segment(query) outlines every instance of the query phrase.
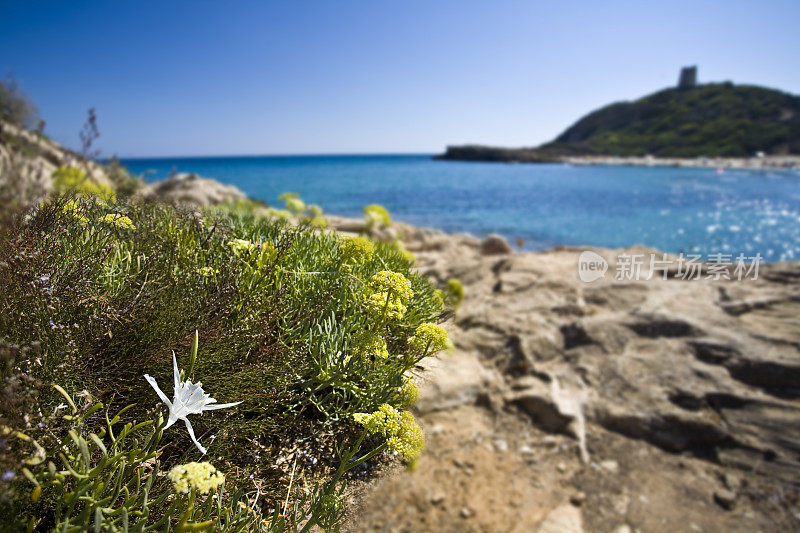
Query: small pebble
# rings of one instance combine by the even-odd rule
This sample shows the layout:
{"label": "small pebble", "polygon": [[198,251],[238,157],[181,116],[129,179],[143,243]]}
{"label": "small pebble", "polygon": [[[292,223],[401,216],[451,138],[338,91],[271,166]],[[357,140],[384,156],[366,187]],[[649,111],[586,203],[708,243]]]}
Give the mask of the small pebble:
{"label": "small pebble", "polygon": [[441,493],[437,493],[437,494],[433,496],[430,500],[430,502],[434,505],[438,505],[442,503],[445,499],[445,495]]}
{"label": "small pebble", "polygon": [[723,508],[727,510],[731,510],[735,506],[736,500],[736,494],[730,490],[724,489],[719,489],[714,494],[714,501]]}
{"label": "small pebble", "polygon": [[731,473],[726,473],[724,477],[724,483],[727,489],[734,491],[738,491],[741,485],[741,480],[735,475]]}
{"label": "small pebble", "polygon": [[586,493],[582,491],[578,491],[580,492],[575,493],[570,497],[570,501],[573,505],[578,506],[580,506],[585,502],[586,498]]}
{"label": "small pebble", "polygon": [[564,473],[567,469],[567,467],[565,463],[563,462],[559,462],[556,467],[559,472]]}
{"label": "small pebble", "polygon": [[506,441],[498,439],[494,441],[494,448],[499,452],[506,452],[508,449],[508,445]]}
{"label": "small pebble", "polygon": [[470,518],[474,515],[474,511],[471,509],[467,507],[463,507],[460,512],[459,514],[462,518],[466,519]]}
{"label": "small pebble", "polygon": [[612,474],[617,474],[619,470],[619,466],[616,460],[607,460],[600,462],[600,465],[603,469]]}

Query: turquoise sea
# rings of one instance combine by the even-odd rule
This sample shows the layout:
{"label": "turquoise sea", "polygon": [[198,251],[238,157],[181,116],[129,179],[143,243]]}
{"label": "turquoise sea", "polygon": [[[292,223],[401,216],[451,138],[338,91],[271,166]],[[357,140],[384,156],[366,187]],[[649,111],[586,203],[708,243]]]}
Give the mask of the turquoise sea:
{"label": "turquoise sea", "polygon": [[192,172],[237,186],[249,195],[275,205],[281,192],[297,191],[306,202],[319,204],[329,213],[360,217],[363,206],[376,202],[388,208],[395,219],[452,232],[467,232],[480,236],[493,232],[501,233],[512,242],[522,238],[524,249],[543,249],[557,245],[588,245],[619,248],[639,243],[674,253],[761,255],[766,261],[800,259],[800,174],[793,171],[761,171],[729,170],[719,175],[714,169],[615,167],[580,167],[558,164],[512,164],[433,161],[428,154],[416,155],[352,155],[220,157],[129,159],[122,161],[133,173],[143,173],[148,181],[163,179],[171,172]]}

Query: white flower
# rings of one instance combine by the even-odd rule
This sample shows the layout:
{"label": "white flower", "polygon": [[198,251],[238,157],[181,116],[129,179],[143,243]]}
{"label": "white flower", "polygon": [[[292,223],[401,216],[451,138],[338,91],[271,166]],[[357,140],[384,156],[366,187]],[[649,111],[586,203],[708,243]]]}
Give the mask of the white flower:
{"label": "white flower", "polygon": [[216,404],[217,400],[213,398],[203,390],[201,382],[193,383],[189,380],[181,381],[180,374],[174,352],[173,353],[174,381],[174,397],[172,403],[166,396],[159,387],[155,379],[147,374],[143,375],[155,390],[159,397],[169,408],[169,414],[167,423],[163,429],[167,429],[179,419],[184,420],[189,435],[200,451],[205,454],[206,450],[196,439],[192,426],[187,417],[192,414],[201,414],[205,411],[227,408],[240,404],[240,402],[221,404]]}

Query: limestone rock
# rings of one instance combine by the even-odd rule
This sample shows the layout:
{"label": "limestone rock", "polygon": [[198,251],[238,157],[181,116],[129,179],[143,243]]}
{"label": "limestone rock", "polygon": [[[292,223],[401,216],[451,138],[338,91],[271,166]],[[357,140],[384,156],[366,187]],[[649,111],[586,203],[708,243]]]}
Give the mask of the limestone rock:
{"label": "limestone rock", "polygon": [[229,202],[246,200],[247,196],[235,186],[223,184],[213,179],[203,178],[196,174],[188,173],[182,173],[150,185],[141,193],[144,201],[165,203],[193,207],[200,207],[211,206]]}
{"label": "limestone rock", "polygon": [[[577,399],[586,424],[646,441],[671,452],[690,451],[715,457],[723,464],[789,480],[800,475],[800,330],[800,262],[762,265],[759,279],[746,281],[658,279],[642,282],[614,280],[612,275],[589,284],[579,281],[576,262],[581,250],[564,247],[545,252],[488,256],[454,239],[451,243],[417,250],[417,268],[442,284],[450,277],[458,277],[465,287],[465,298],[456,316],[452,336],[459,350],[476,354],[477,364],[503,377],[502,399],[529,414],[533,423],[546,430],[577,436],[575,416],[556,403],[550,386],[555,375],[572,398]],[[596,250],[609,264],[609,272],[616,272],[616,258],[622,250]],[[637,246],[625,252],[649,255],[657,252]]]}

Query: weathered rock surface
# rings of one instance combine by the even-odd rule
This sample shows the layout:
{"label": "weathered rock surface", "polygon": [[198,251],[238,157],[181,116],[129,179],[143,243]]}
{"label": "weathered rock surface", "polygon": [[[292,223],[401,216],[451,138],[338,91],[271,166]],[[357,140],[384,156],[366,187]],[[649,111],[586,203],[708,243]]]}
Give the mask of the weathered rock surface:
{"label": "weathered rock surface", "polygon": [[563,431],[572,419],[553,395],[551,384],[559,383],[581,404],[587,420],[611,431],[647,441],[669,451],[688,451],[743,468],[754,468],[790,480],[798,480],[800,470],[800,264],[762,265],[760,280],[733,281],[662,279],[638,282],[613,281],[614,253],[601,250],[611,265],[607,279],[587,284],[577,278],[577,250],[564,249],[535,254],[514,254],[500,259],[482,256],[469,247],[459,246],[433,254],[418,253],[419,268],[441,282],[453,275],[460,278],[468,295],[456,318],[453,337],[459,349],[480,353],[482,362],[502,374],[510,390],[503,401],[521,407],[535,423],[552,431]]}
{"label": "weathered rock surface", "polygon": [[141,193],[144,201],[166,203],[191,207],[201,207],[246,200],[247,196],[239,189],[232,185],[226,185],[212,179],[204,178],[192,173],[181,173],[147,186]]}
{"label": "weathered rock surface", "polygon": [[20,183],[16,186],[26,188],[25,194],[29,193],[38,198],[42,198],[52,193],[53,188],[52,173],[61,166],[75,166],[84,170],[87,174],[88,179],[103,185],[110,185],[109,179],[102,166],[87,160],[50,139],[0,120],[0,180],[19,179]]}
{"label": "weathered rock surface", "polygon": [[[680,280],[672,269],[667,277],[638,282],[615,280],[617,250],[595,250],[610,263],[604,279],[583,284],[577,276],[578,249],[561,248],[539,253],[483,254],[478,239],[404,228],[406,247],[417,255],[417,268],[442,286],[450,276],[462,280],[466,296],[448,329],[457,348],[453,355],[443,355],[422,374],[421,398],[417,412],[429,437],[429,446],[417,472],[400,475],[371,489],[349,530],[358,531],[392,528],[397,530],[494,531],[505,520],[525,521],[521,530],[545,530],[558,520],[579,517],[588,531],[713,531],[800,530],[800,263],[762,265],[757,280]],[[511,471],[507,483],[528,479],[537,488],[533,492],[513,491],[496,480],[496,470]],[[470,505],[475,514],[467,520],[457,515],[460,508],[482,498],[486,490],[502,493],[491,505]],[[473,468],[453,468],[448,457],[473,454]],[[470,440],[462,432],[480,421],[485,427]],[[576,491],[586,494],[579,509],[568,509]],[[431,492],[448,494],[442,505],[430,505]],[[633,248],[626,252],[648,254],[652,250]],[[391,496],[397,508],[381,506]],[[416,507],[408,502],[423,501],[427,504]]]}

